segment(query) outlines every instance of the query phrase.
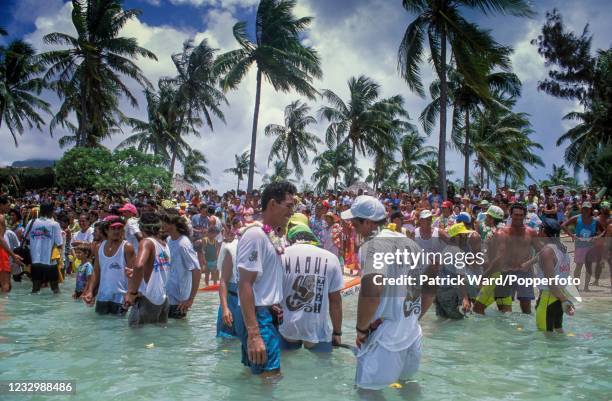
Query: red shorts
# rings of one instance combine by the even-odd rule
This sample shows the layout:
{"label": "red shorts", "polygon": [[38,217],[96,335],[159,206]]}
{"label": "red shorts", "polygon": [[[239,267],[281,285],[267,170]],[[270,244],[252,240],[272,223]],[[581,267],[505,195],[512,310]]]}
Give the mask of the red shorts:
{"label": "red shorts", "polygon": [[1,248],[0,249],[0,272],[11,272],[11,268],[10,263],[9,256],[8,252]]}

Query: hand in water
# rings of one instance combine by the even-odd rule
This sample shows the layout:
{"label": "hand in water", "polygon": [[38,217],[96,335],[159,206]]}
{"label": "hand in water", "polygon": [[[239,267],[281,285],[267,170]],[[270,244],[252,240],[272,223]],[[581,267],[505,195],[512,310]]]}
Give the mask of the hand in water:
{"label": "hand in water", "polygon": [[265,345],[261,336],[258,332],[257,334],[249,335],[248,338],[248,343],[247,347],[249,360],[254,364],[261,365],[265,364],[267,361],[267,355]]}
{"label": "hand in water", "polygon": [[472,308],[471,302],[468,297],[462,299],[462,309],[464,313],[467,313],[471,311],[471,306]]}
{"label": "hand in water", "polygon": [[229,327],[231,327],[233,324],[233,317],[231,311],[228,309],[227,309],[222,312],[222,320],[225,325]]}
{"label": "hand in water", "polygon": [[183,302],[179,303],[178,308],[181,313],[187,313],[188,309],[189,310],[193,303],[193,299],[191,298]]}
{"label": "hand in water", "polygon": [[127,307],[131,306],[135,304],[136,297],[137,296],[128,292],[126,292],[124,298],[124,305]]}
{"label": "hand in water", "polygon": [[91,292],[87,292],[81,296],[81,299],[89,306],[93,306],[94,302],[94,298]]}

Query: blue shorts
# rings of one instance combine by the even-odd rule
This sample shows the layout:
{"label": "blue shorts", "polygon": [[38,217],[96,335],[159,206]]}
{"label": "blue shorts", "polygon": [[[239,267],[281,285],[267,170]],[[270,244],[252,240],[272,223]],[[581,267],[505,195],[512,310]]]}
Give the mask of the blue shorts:
{"label": "blue shorts", "polygon": [[227,302],[228,306],[233,318],[233,323],[231,327],[226,326],[223,322],[222,317],[222,308],[219,306],[217,322],[217,337],[224,338],[240,338],[241,334],[244,329],[242,314],[238,303],[237,286],[235,283],[229,283],[228,287]]}
{"label": "blue shorts", "polygon": [[217,270],[217,260],[213,260],[215,261],[207,261],[206,269],[212,271]]}
{"label": "blue shorts", "polygon": [[250,368],[253,374],[260,374],[266,371],[270,371],[280,369],[280,348],[281,336],[277,329],[273,323],[273,317],[268,307],[256,307],[256,316],[259,327],[260,334],[266,347],[267,359],[266,363],[262,365],[256,365],[251,363],[248,358],[247,341],[247,331],[243,329],[241,334],[242,354],[242,363]]}
{"label": "blue shorts", "polygon": [[[309,348],[303,347],[310,351],[315,352],[321,352],[323,353],[328,352],[332,352],[333,348],[331,342],[318,342],[313,347]],[[296,350],[302,348],[303,344],[303,341],[298,341],[292,342],[285,340],[281,335],[281,350]]]}

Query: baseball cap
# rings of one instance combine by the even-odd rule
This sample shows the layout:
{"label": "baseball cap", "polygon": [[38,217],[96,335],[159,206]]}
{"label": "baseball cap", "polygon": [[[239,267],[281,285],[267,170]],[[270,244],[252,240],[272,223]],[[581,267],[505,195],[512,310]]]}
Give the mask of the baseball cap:
{"label": "baseball cap", "polygon": [[485,206],[489,206],[490,204],[491,203],[487,200],[482,200],[479,204],[479,205],[484,207]]}
{"label": "baseball cap", "polygon": [[592,206],[591,202],[586,201],[582,203],[581,207],[584,208],[592,208]]}
{"label": "baseball cap", "polygon": [[419,218],[421,219],[425,219],[433,217],[432,216],[432,212],[429,210],[422,210],[419,214]]}
{"label": "baseball cap", "polygon": [[468,234],[474,231],[467,229],[463,223],[457,223],[453,225],[448,229],[448,235],[452,238],[460,234]]}
{"label": "baseball cap", "polygon": [[529,211],[533,211],[537,210],[537,206],[534,204],[532,203],[527,205],[527,210]]}
{"label": "baseball cap", "polygon": [[305,215],[301,213],[294,213],[289,220],[288,225],[288,226],[297,225],[302,225],[308,227],[308,217]]}
{"label": "baseball cap", "polygon": [[135,215],[137,215],[137,210],[136,206],[130,203],[126,203],[119,209],[117,210],[120,212],[124,212],[126,211],[131,213]]}
{"label": "baseball cap", "polygon": [[493,205],[488,208],[486,214],[496,219],[500,220],[504,218],[504,214],[503,210],[500,207]]}
{"label": "baseball cap", "polygon": [[604,202],[601,202],[600,206],[603,208],[607,208],[608,210],[610,207],[610,202],[606,201],[602,201]]}
{"label": "baseball cap", "polygon": [[384,205],[377,199],[372,196],[366,195],[361,195],[356,198],[349,209],[342,212],[340,217],[345,220],[356,218],[361,218],[373,221],[380,221],[386,218],[386,213]]}
{"label": "baseball cap", "polygon": [[456,218],[455,220],[458,224],[459,222],[466,223],[471,223],[471,216],[466,212],[461,212]]}
{"label": "baseball cap", "polygon": [[311,237],[312,241],[318,243],[316,237],[312,231],[309,227],[301,224],[297,224],[290,228],[287,233],[287,238],[289,241],[293,241],[296,236],[301,233],[306,233],[305,237]]}

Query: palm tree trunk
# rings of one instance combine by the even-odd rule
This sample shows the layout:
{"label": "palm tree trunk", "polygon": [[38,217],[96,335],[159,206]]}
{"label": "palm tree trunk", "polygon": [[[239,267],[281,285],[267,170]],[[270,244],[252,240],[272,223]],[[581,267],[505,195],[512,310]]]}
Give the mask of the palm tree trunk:
{"label": "palm tree trunk", "polygon": [[490,174],[491,173],[487,172],[487,188],[490,188]]}
{"label": "palm tree trunk", "polygon": [[288,168],[289,151],[288,150],[284,161],[284,167],[286,171]]}
{"label": "palm tree trunk", "polygon": [[438,163],[440,192],[444,200],[447,196],[445,159],[446,149],[446,128],[447,90],[446,63],[446,33],[444,28],[442,26],[440,41],[441,48],[440,53],[440,65],[439,78],[441,83],[440,90],[440,129],[438,153]]}
{"label": "palm tree trunk", "polygon": [[411,193],[412,193],[411,182],[411,174],[409,173],[407,174],[408,180],[408,192]]}
{"label": "palm tree trunk", "polygon": [[240,179],[238,176],[237,183],[237,193],[236,191],[237,195],[239,191]]}
{"label": "palm tree trunk", "polygon": [[481,190],[484,186],[484,167],[483,163],[479,162],[480,167],[481,171],[480,178],[480,182]]}
{"label": "palm tree trunk", "polygon": [[356,169],[355,170],[356,164],[356,145],[353,141],[352,146],[352,153],[351,168],[350,179],[349,183],[351,186],[354,182]]}
{"label": "palm tree trunk", "polygon": [[174,177],[175,163],[176,165],[177,152],[178,151],[174,150],[172,156],[170,166],[170,170],[172,177]]}
{"label": "palm tree trunk", "polygon": [[334,193],[336,197],[338,196],[337,187],[337,175],[334,175],[334,186],[333,184]]}
{"label": "palm tree trunk", "polygon": [[464,186],[466,193],[468,192],[469,180],[469,127],[469,109],[466,109],[465,114],[465,133],[464,156]]}
{"label": "palm tree trunk", "polygon": [[250,193],[253,189],[254,181],[255,159],[256,146],[257,134],[257,128],[259,111],[261,94],[261,90],[262,74],[260,69],[258,67],[257,71],[256,82],[256,95],[254,112],[252,133],[250,153],[249,168],[247,190]]}

